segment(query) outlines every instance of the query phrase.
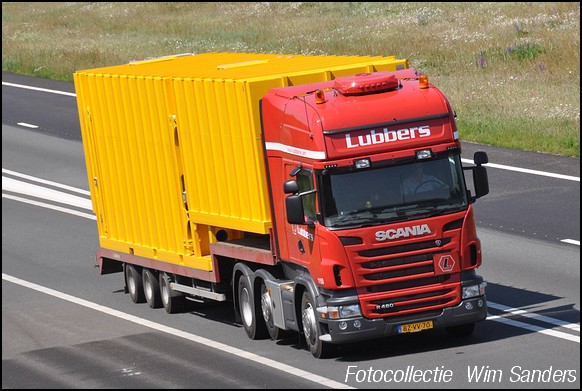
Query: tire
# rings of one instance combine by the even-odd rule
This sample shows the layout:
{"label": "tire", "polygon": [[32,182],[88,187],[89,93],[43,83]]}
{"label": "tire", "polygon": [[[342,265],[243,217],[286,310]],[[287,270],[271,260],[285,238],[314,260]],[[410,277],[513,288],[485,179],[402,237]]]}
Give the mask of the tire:
{"label": "tire", "polygon": [[145,268],[142,271],[142,278],[143,288],[145,296],[146,301],[151,308],[160,308],[162,305],[162,301],[160,291],[160,285],[158,279],[158,273]]}
{"label": "tire", "polygon": [[249,281],[245,276],[241,276],[238,281],[238,299],[240,315],[243,326],[249,338],[253,340],[263,339],[267,337],[268,334],[265,322],[264,323],[260,305],[256,299]]}
{"label": "tire", "polygon": [[448,327],[445,328],[446,333],[451,337],[467,337],[472,335],[474,331],[475,325],[475,323],[468,323],[470,324],[466,324]]}
{"label": "tire", "polygon": [[181,312],[185,310],[186,304],[186,297],[180,293],[172,290],[170,287],[170,277],[165,273],[161,273],[159,276],[159,288],[162,305],[168,314]]}
{"label": "tire", "polygon": [[316,310],[315,301],[309,291],[304,291],[301,302],[301,327],[308,349],[315,358],[325,358],[330,357],[335,350],[335,346],[331,344],[321,341],[319,337],[322,335],[322,329],[316,315]]}
{"label": "tire", "polygon": [[284,336],[284,330],[281,329],[274,324],[274,308],[272,300],[264,281],[262,281],[261,284],[260,296],[261,306],[261,310],[264,322],[268,333],[270,337],[273,341],[280,339]]}
{"label": "tire", "polygon": [[131,298],[134,303],[145,303],[145,297],[142,280],[141,269],[140,267],[129,264],[125,264],[125,273],[126,287],[129,294]]}

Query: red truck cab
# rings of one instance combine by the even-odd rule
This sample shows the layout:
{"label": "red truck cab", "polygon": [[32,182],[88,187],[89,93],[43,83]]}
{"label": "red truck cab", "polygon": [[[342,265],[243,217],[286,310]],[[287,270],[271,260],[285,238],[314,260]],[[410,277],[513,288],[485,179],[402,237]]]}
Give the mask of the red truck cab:
{"label": "red truck cab", "polygon": [[[316,358],[325,355],[332,344],[443,327],[451,334],[470,335],[475,323],[486,318],[485,282],[475,271],[482,263],[481,244],[477,236],[473,207],[475,199],[488,193],[487,175],[484,166],[488,159],[484,152],[475,153],[475,166],[463,167],[460,156],[461,148],[453,111],[446,97],[412,68],[399,71],[367,73],[338,78],[333,81],[271,89],[261,102],[262,122],[276,250],[287,277],[295,281],[290,291],[291,301],[302,303],[298,314],[309,348]],[[468,169],[473,172],[474,196],[468,188],[464,174]],[[293,289],[303,280],[302,289]]]}

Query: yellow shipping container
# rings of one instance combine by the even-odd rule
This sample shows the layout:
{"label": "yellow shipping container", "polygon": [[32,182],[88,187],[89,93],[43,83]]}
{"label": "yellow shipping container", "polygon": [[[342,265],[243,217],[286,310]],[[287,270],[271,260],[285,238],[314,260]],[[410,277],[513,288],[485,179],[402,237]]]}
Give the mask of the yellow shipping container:
{"label": "yellow shipping container", "polygon": [[311,56],[239,53],[208,53],[196,55],[186,54],[75,72],[74,77],[87,168],[94,211],[96,215],[101,247],[117,251],[206,271],[212,270],[208,244],[218,240],[242,238],[245,232],[268,234],[271,227],[271,218],[261,136],[260,99],[271,88],[333,80],[337,77],[376,71],[391,71],[408,68],[407,60],[377,56]]}

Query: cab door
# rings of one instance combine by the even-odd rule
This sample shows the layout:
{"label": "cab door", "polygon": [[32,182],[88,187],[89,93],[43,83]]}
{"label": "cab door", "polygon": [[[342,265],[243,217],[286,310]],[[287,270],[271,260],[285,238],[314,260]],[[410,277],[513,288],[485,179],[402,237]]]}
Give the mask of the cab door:
{"label": "cab door", "polygon": [[302,201],[304,210],[305,220],[313,223],[309,224],[290,224],[285,220],[285,233],[290,260],[295,263],[303,265],[307,267],[313,258],[317,256],[316,237],[316,192],[309,192],[314,190],[314,180],[312,168],[305,165],[298,166],[298,164],[285,164],[285,172],[295,173],[294,178],[297,182],[299,186],[299,193],[309,193],[302,196]]}

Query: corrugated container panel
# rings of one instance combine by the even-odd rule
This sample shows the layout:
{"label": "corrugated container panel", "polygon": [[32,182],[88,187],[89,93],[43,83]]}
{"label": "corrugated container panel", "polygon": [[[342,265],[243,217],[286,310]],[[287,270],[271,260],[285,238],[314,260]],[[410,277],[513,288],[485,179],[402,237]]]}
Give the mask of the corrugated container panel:
{"label": "corrugated container panel", "polygon": [[190,79],[176,79],[173,84],[176,93],[178,130],[184,159],[184,167],[190,219],[198,223],[258,233],[267,233],[271,225],[265,177],[260,130],[250,112],[254,105],[249,99],[247,83],[227,80]]}
{"label": "corrugated container panel", "polygon": [[269,233],[271,220],[262,146],[259,101],[270,88],[332,80],[337,77],[367,72],[408,68],[408,62],[393,57],[347,56],[306,56],[244,53],[209,53],[197,55],[172,56],[116,66],[75,72],[74,76],[85,152],[94,210],[97,216],[101,247],[189,266],[203,270],[211,270],[208,246],[218,229],[227,229],[231,238],[240,237],[242,232]]}

